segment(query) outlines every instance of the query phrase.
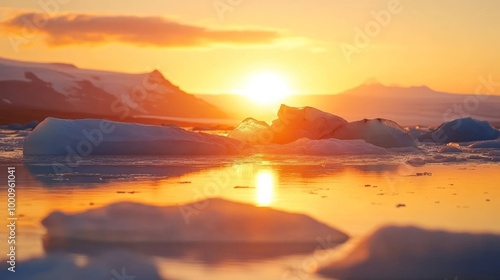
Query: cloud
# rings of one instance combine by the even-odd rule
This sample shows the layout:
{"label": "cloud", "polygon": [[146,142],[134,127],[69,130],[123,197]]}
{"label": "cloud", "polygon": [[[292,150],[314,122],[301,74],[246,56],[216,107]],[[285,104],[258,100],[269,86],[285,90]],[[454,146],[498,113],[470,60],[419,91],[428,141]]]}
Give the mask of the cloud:
{"label": "cloud", "polygon": [[219,44],[230,45],[262,45],[274,43],[285,37],[278,31],[259,29],[213,29],[200,26],[186,24],[160,17],[114,16],[103,16],[80,14],[69,14],[51,17],[47,14],[26,12],[14,16],[0,23],[6,29],[12,33],[27,37],[42,33],[47,43],[52,46],[58,46],[82,44],[103,44],[113,42],[118,42],[141,46],[174,47],[205,47]]}

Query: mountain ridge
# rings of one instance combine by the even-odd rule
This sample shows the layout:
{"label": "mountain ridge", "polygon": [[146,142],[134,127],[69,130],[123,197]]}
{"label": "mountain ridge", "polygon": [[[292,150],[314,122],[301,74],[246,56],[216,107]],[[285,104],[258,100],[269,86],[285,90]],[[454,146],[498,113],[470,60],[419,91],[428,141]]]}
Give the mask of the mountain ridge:
{"label": "mountain ridge", "polygon": [[405,97],[421,97],[422,93],[429,97],[448,96],[456,93],[451,93],[436,91],[425,85],[415,86],[408,86],[408,87],[393,85],[386,85],[377,82],[377,83],[366,84],[362,84],[353,88],[340,92],[335,95],[358,95],[360,96],[375,95],[378,97],[399,97],[401,94]]}
{"label": "mountain ridge", "polygon": [[[251,117],[267,120],[273,120],[280,104],[264,105],[250,102],[247,97],[232,94],[210,95],[193,95],[185,92],[165,78],[161,72],[155,69],[147,73],[127,73],[79,68],[73,64],[53,62],[31,62],[0,58],[0,123],[25,122],[36,120],[40,121],[49,116],[63,118],[102,118],[120,121],[156,124],[200,124],[201,119],[227,120],[231,123],[236,119]],[[404,87],[373,82],[360,85],[335,94],[325,95],[314,94],[289,96],[280,102],[295,107],[311,106],[343,117],[351,121],[367,118],[384,118],[393,120],[403,125],[436,125],[454,118],[470,117],[500,123],[500,96],[489,96],[486,102],[473,94],[461,94],[436,91],[425,85]],[[478,102],[471,107],[470,101]]]}
{"label": "mountain ridge", "polygon": [[[299,107],[309,106],[341,116],[350,121],[360,120],[366,118],[383,118],[392,120],[402,125],[425,125],[434,126],[455,118],[471,117],[496,123],[500,123],[500,96],[489,95],[487,101],[474,94],[452,93],[436,91],[425,85],[405,87],[397,86],[387,86],[380,83],[364,84],[335,94],[321,94],[293,95],[286,98],[281,102],[290,106]],[[231,94],[224,94],[220,95],[196,95],[216,105],[230,114],[235,115],[241,118],[252,117],[265,120],[272,120],[279,105],[258,107],[250,102],[247,97]],[[245,103],[244,108],[235,109],[234,103]]]}
{"label": "mountain ridge", "polygon": [[[72,64],[50,62],[46,63],[19,61],[10,59],[0,58],[0,110],[9,113],[0,117],[0,122],[7,123],[16,119],[42,119],[49,116],[64,117],[74,114],[80,118],[90,116],[127,121],[132,120],[137,115],[152,115],[166,117],[205,118],[227,118],[226,114],[213,105],[185,92],[165,78],[160,71],[154,70],[148,73],[127,73],[79,68]],[[27,111],[37,111],[32,115]]]}

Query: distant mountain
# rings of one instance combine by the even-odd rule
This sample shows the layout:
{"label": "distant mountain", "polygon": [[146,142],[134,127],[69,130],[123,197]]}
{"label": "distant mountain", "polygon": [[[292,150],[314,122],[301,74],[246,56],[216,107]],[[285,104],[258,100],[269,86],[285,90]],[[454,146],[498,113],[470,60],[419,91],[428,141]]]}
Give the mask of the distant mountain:
{"label": "distant mountain", "polygon": [[426,86],[415,86],[409,87],[391,86],[387,86],[380,83],[366,83],[354,88],[338,93],[339,95],[362,96],[364,97],[369,96],[375,96],[379,98],[420,98],[425,97],[429,98],[444,97],[448,97],[451,95],[447,93],[435,91],[430,88]]}
{"label": "distant mountain", "polygon": [[[275,118],[280,104],[265,106],[253,103],[243,96],[230,94],[194,96],[183,91],[169,81],[157,70],[147,73],[134,74],[83,69],[70,64],[58,63],[38,63],[18,61],[0,58],[0,124],[41,120],[49,116],[64,118],[105,118],[113,120],[161,124],[162,123],[187,125],[231,123],[236,124],[239,120],[249,117],[269,121]],[[435,125],[458,118],[471,117],[492,122],[496,125],[500,124],[500,96],[484,96],[480,98],[472,94],[455,94],[436,91],[426,86],[409,87],[389,86],[371,82],[336,94],[326,95],[294,95],[287,98],[281,102],[296,107],[311,106],[340,116],[351,121],[367,118],[384,118],[393,120],[402,125]]]}
{"label": "distant mountain", "polygon": [[215,119],[228,117],[222,111],[205,101],[183,91],[169,81],[157,70],[147,73],[134,74],[82,69],[70,64],[56,63],[42,63],[24,62],[0,58],[0,123],[23,122],[36,119],[41,120],[48,116],[71,118],[98,117],[126,121],[154,122],[155,117],[166,119],[171,118],[210,118]]}
{"label": "distant mountain", "polygon": [[[311,106],[341,116],[349,121],[353,121],[368,118],[384,118],[393,120],[402,125],[438,125],[443,122],[458,118],[471,117],[489,121],[495,124],[500,124],[500,96],[491,95],[479,97],[473,94],[456,94],[436,91],[426,86],[409,87],[389,86],[377,83],[364,84],[337,94],[317,95],[297,95],[287,97],[282,103],[295,107]],[[229,114],[243,118],[251,116],[255,118],[268,121],[275,118],[275,113],[279,108],[279,103],[272,107],[263,108],[259,105],[254,105],[243,96],[226,94],[228,95],[197,95],[214,104]],[[244,106],[235,106],[235,104],[244,104]]]}

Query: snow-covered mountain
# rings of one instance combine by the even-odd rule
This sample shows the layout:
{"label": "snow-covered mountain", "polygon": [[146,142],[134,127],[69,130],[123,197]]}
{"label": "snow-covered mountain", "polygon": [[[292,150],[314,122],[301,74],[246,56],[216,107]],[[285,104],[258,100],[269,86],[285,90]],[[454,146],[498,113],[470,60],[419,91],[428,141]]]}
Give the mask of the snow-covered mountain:
{"label": "snow-covered mountain", "polygon": [[53,63],[38,63],[17,61],[8,59],[0,58],[0,122],[19,122],[40,119],[50,116],[71,118],[92,117],[103,117],[121,121],[137,120],[138,115],[151,120],[151,116],[185,118],[225,118],[225,114],[214,106],[194,96],[183,91],[163,77],[159,71],[155,70],[149,73],[130,74],[126,73],[81,69],[71,64]]}

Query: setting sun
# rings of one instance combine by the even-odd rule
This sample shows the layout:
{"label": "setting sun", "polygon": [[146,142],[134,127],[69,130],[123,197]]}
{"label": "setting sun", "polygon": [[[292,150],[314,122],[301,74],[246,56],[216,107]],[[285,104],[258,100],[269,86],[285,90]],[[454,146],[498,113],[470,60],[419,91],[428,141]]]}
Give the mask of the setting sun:
{"label": "setting sun", "polygon": [[266,206],[270,205],[273,199],[274,191],[275,178],[273,173],[269,171],[259,171],[256,176],[256,198],[258,206]]}
{"label": "setting sun", "polygon": [[269,72],[267,73],[261,73],[251,77],[248,81],[245,88],[241,92],[242,95],[244,95],[255,102],[262,104],[268,104],[281,101],[285,97],[290,95],[293,93],[287,82],[285,78],[280,75],[276,73]]}

